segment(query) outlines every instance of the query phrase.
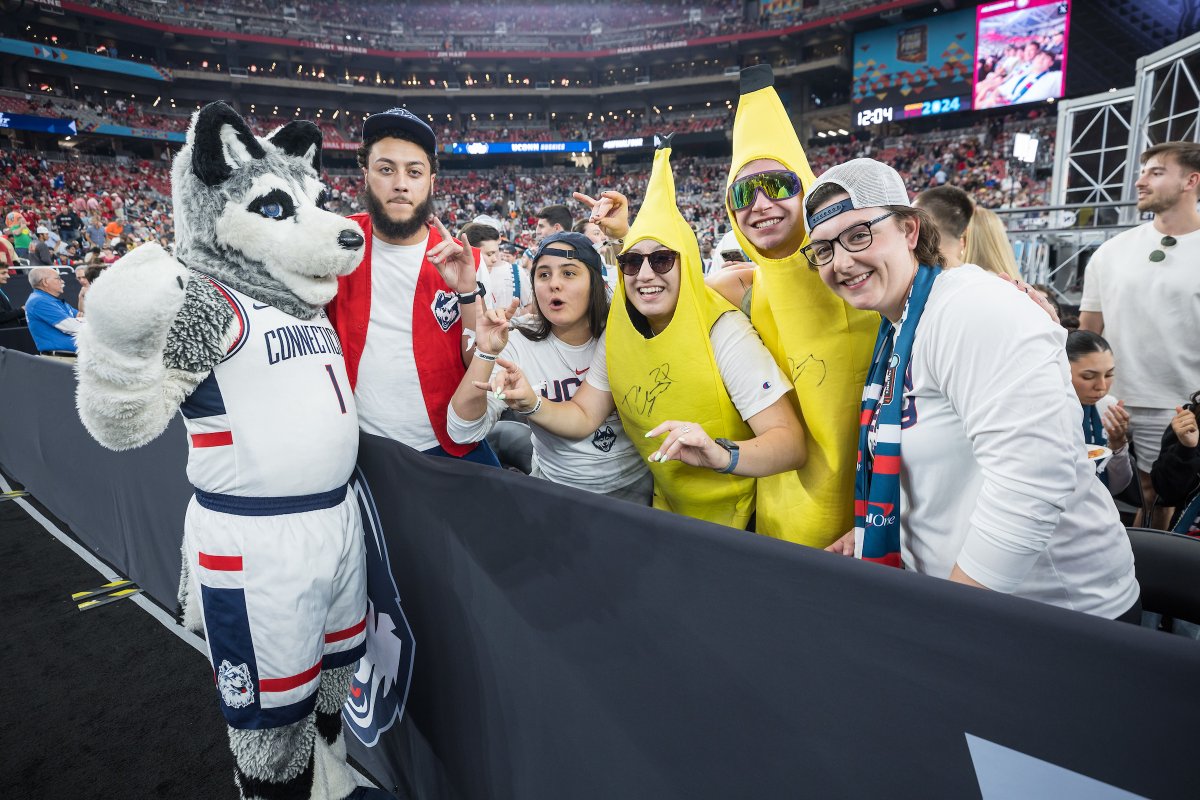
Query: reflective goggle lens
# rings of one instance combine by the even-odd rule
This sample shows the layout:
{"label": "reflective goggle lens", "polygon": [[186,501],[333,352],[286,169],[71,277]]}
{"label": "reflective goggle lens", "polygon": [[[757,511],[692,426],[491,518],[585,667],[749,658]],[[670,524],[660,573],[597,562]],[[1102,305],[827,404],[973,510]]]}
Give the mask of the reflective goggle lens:
{"label": "reflective goggle lens", "polygon": [[757,192],[761,190],[768,199],[777,201],[791,198],[801,194],[801,183],[799,178],[794,172],[781,170],[752,174],[736,181],[729,187],[729,204],[733,210],[741,210],[753,204]]}

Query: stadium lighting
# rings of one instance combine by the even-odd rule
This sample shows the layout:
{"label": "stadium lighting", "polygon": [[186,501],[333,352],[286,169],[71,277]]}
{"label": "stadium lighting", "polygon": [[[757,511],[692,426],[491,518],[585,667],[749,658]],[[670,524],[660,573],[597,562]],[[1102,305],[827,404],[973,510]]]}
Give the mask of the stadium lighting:
{"label": "stadium lighting", "polygon": [[818,132],[817,135],[820,138],[826,138],[827,136],[828,135],[824,132]]}
{"label": "stadium lighting", "polygon": [[336,120],[340,114],[340,109],[336,110],[332,116],[332,119]]}
{"label": "stadium lighting", "polygon": [[839,128],[838,130],[838,134],[841,135],[848,135],[849,133],[847,130]]}
{"label": "stadium lighting", "polygon": [[152,107],[157,107],[159,104],[161,100],[161,96],[158,96],[152,105]]}

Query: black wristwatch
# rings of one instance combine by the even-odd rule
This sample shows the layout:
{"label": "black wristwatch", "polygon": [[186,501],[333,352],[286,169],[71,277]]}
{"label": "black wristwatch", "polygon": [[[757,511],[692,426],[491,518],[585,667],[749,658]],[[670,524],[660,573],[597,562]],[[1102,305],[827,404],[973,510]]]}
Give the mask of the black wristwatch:
{"label": "black wristwatch", "polygon": [[717,438],[715,443],[730,453],[730,461],[726,468],[713,470],[719,473],[726,474],[733,473],[737,466],[739,458],[740,450],[739,445],[735,442],[725,438]]}

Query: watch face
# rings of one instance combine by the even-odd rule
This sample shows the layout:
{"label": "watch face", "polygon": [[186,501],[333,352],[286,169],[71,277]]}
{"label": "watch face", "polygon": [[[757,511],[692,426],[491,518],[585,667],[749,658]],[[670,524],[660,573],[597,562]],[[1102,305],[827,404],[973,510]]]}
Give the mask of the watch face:
{"label": "watch face", "polygon": [[727,450],[738,450],[739,446],[734,442],[726,438],[718,438],[714,442]]}

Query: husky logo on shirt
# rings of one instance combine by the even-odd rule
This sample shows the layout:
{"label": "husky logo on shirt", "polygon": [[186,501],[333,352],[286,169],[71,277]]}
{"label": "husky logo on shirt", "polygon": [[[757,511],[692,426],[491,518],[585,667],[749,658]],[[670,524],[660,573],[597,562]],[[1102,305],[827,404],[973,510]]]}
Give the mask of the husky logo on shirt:
{"label": "husky logo on shirt", "polygon": [[438,289],[436,293],[431,308],[436,320],[443,331],[447,333],[460,317],[460,310],[457,295],[451,292]]}
{"label": "husky logo on shirt", "polygon": [[592,441],[593,446],[599,450],[606,453],[610,451],[614,444],[616,439],[616,433],[610,425],[606,425],[597,430],[594,435]]}
{"label": "husky logo on shirt", "polygon": [[224,703],[231,708],[244,708],[254,703],[254,688],[248,665],[244,662],[235,668],[228,660],[223,660],[218,670],[217,683],[220,694]]}
{"label": "husky logo on shirt", "polygon": [[359,661],[351,683],[350,694],[342,709],[342,716],[347,728],[365,747],[374,747],[385,732],[403,717],[414,663],[415,640],[403,610],[391,568],[380,519],[371,492],[361,471],[356,469],[350,488],[358,500],[360,513],[366,533],[365,541],[368,600],[365,656]]}

